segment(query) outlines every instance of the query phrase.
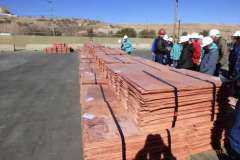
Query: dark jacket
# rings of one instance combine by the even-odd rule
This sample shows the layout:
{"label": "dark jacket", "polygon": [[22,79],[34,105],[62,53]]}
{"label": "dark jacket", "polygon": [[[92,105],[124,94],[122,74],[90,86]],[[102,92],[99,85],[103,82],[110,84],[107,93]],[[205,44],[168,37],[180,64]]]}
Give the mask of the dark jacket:
{"label": "dark jacket", "polygon": [[208,50],[209,51],[204,51],[204,53],[200,67],[200,72],[205,73],[210,75],[214,75],[216,69],[216,65],[218,62],[219,55],[219,51],[217,45],[214,43],[212,43]]}
{"label": "dark jacket", "polygon": [[165,41],[162,37],[158,37],[154,42],[153,44],[154,46],[152,48],[152,52],[153,50],[155,54],[163,54],[164,55],[169,53],[169,50],[167,50],[167,45],[168,47],[167,41]]}
{"label": "dark jacket", "polygon": [[239,154],[240,154],[240,101],[239,99],[236,106],[235,117],[235,121],[233,127],[230,132],[229,139],[230,144],[232,149]]}
{"label": "dark jacket", "polygon": [[235,78],[238,75],[240,74],[240,44],[234,44],[233,48],[230,55],[229,56],[229,75],[233,77],[231,78]]}
{"label": "dark jacket", "polygon": [[193,64],[192,59],[194,51],[194,50],[191,44],[187,44],[183,45],[182,53],[181,54],[177,68],[189,69],[193,68]]}

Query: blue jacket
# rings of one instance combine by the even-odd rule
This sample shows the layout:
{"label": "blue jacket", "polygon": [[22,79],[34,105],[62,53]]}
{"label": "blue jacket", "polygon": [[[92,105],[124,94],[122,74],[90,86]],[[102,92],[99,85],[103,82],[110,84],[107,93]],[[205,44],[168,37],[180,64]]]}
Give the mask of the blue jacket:
{"label": "blue jacket", "polygon": [[153,43],[152,41],[151,52],[154,53],[155,53],[157,49],[157,45],[156,42],[157,44],[157,39],[154,39]]}
{"label": "blue jacket", "polygon": [[236,152],[240,154],[240,101],[239,99],[236,106],[235,117],[235,121],[233,127],[230,132],[229,139],[230,144],[232,149]]}
{"label": "blue jacket", "polygon": [[180,58],[181,53],[183,48],[181,44],[175,43],[172,48],[170,54],[172,60],[179,60]]}
{"label": "blue jacket", "polygon": [[130,39],[125,39],[127,40],[123,40],[122,44],[122,48],[121,49],[125,52],[130,53],[134,50],[133,49],[132,43]]}
{"label": "blue jacket", "polygon": [[205,73],[210,75],[214,75],[219,56],[219,50],[216,44],[214,43],[212,43],[209,47],[209,48],[207,52],[205,50],[201,63],[200,68],[200,72]]}

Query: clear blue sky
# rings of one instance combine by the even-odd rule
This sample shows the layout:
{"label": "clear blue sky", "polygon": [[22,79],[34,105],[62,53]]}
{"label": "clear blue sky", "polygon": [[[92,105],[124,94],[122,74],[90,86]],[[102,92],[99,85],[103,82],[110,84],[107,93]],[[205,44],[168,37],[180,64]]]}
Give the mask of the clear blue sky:
{"label": "clear blue sky", "polygon": [[[53,15],[59,17],[65,17],[86,18],[98,20],[113,23],[172,23],[174,14],[174,6],[175,0],[53,0]],[[179,0],[180,4],[180,18],[183,23],[213,23],[236,24],[240,24],[240,16],[239,12],[240,6],[240,0]],[[28,16],[49,16],[51,15],[49,3],[48,5],[47,0],[0,0],[0,5],[9,8],[14,14]]]}

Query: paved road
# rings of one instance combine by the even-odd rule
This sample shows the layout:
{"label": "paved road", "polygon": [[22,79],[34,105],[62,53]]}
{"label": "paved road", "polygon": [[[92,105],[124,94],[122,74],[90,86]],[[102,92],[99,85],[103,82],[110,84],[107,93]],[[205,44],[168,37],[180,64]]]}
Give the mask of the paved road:
{"label": "paved road", "polygon": [[1,53],[0,56],[0,160],[81,160],[80,115],[79,93],[78,60],[77,55],[67,55],[63,56],[23,53],[15,54],[5,54]]}

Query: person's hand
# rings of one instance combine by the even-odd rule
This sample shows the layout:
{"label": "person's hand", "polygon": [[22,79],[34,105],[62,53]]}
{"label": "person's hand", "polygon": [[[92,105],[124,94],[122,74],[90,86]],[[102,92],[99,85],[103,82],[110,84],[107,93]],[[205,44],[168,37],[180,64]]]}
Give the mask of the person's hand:
{"label": "person's hand", "polygon": [[201,63],[201,58],[197,64],[200,65]]}

